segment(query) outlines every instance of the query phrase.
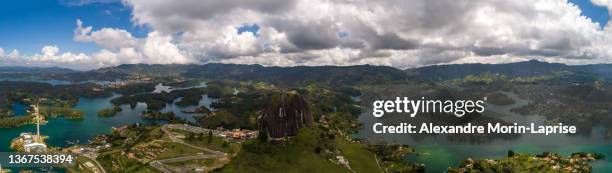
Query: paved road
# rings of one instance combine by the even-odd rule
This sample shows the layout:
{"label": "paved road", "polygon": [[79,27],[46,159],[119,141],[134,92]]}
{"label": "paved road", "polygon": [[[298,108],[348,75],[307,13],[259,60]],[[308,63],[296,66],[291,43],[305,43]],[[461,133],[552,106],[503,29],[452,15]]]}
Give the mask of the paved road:
{"label": "paved road", "polygon": [[187,126],[181,125],[179,128],[174,125],[165,125],[160,129],[167,134],[172,141],[178,143],[200,150],[205,151],[212,154],[202,154],[187,156],[158,160],[153,161],[149,163],[150,166],[164,173],[171,173],[173,172],[166,168],[165,163],[177,162],[184,161],[201,159],[214,158],[219,158],[226,157],[227,153],[222,152],[202,147],[197,146],[187,143],[173,135],[168,129],[169,128],[185,129],[189,129],[188,131],[196,132],[201,133],[208,132],[201,129],[189,128],[193,126]]}
{"label": "paved road", "polygon": [[169,125],[168,126],[164,126],[162,127],[162,131],[167,134],[168,134],[169,138],[174,142],[180,143],[187,146],[204,151],[212,153],[212,154],[220,157],[224,157],[228,155],[227,154],[223,152],[218,151],[209,149],[207,148],[197,146],[187,143],[173,135],[172,134],[167,128]]}
{"label": "paved road", "polygon": [[203,159],[214,158],[220,158],[220,156],[212,155],[194,155],[190,156],[187,156],[172,158],[160,160],[153,161],[148,164],[162,172],[167,173],[172,173],[172,171],[171,171],[165,167],[165,164],[168,163],[184,161],[193,160]]}
{"label": "paved road", "polygon": [[[204,128],[202,128],[193,126],[189,126],[181,125],[183,127],[178,127],[174,125],[167,125],[162,127],[162,131],[168,135],[173,142],[176,142],[197,149],[211,153],[218,156],[223,157],[227,156],[227,153],[222,152],[202,147],[197,147],[199,146],[192,145],[180,139],[176,138],[176,136],[172,135],[173,134],[169,132],[167,128],[173,128],[186,130],[184,129],[191,129],[186,131],[188,131],[202,133],[208,133],[208,129],[200,130]],[[191,131],[191,130],[195,130],[196,131]],[[213,132],[215,132],[214,129]],[[193,127],[191,128],[188,127]]]}
{"label": "paved road", "polygon": [[178,162],[183,161],[194,160],[203,159],[216,158],[220,158],[219,156],[213,155],[193,155],[191,156],[187,156],[172,158],[160,160],[157,160],[157,162],[166,163]]}

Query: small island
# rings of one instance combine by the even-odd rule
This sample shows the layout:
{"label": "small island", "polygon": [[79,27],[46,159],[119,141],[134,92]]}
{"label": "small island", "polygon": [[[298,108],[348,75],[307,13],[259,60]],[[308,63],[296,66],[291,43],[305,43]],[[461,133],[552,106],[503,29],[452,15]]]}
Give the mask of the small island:
{"label": "small island", "polygon": [[31,124],[33,119],[34,119],[34,116],[15,116],[17,117],[12,117],[0,118],[0,128],[12,128],[27,124]]}
{"label": "small island", "polygon": [[80,110],[72,108],[62,107],[41,107],[40,111],[43,116],[49,117],[58,118],[62,117],[68,119],[83,119],[84,115],[84,112]]}
{"label": "small island", "polygon": [[101,117],[112,117],[116,115],[118,113],[122,111],[122,109],[118,106],[113,106],[113,108],[109,108],[101,110],[97,112],[97,115]]}
{"label": "small island", "polygon": [[192,110],[183,110],[180,112],[187,113],[192,113],[205,114],[207,115],[212,113],[210,109],[204,106],[201,106]]}

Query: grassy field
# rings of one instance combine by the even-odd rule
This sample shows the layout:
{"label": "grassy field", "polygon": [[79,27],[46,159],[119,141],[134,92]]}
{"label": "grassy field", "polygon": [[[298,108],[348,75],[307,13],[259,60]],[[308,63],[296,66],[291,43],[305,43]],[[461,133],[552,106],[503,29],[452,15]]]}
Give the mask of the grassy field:
{"label": "grassy field", "polygon": [[315,173],[332,172],[336,173],[349,172],[346,168],[335,164],[311,151],[305,151],[298,148],[288,149],[273,155],[264,155],[247,152],[240,152],[227,166],[217,172],[222,172],[231,173],[235,172],[272,173],[286,173],[309,172]]}
{"label": "grassy field", "polygon": [[[67,167],[67,172],[72,172],[89,173],[94,173],[89,169],[84,167],[83,164],[88,161],[94,163],[94,162],[90,161],[92,160],[85,157],[79,156],[77,157],[75,157],[75,162],[74,166],[70,167]],[[83,166],[83,169],[81,169],[77,166]]]}
{"label": "grassy field", "polygon": [[[220,151],[227,153],[236,153],[240,151],[240,144],[229,142],[224,141],[223,139],[217,136],[213,136],[212,140],[213,141],[209,143],[208,138],[209,138],[208,134],[202,134],[202,136],[197,138],[197,134],[193,139],[185,139],[184,141],[189,144],[201,147],[208,148],[213,150]],[[180,133],[186,136],[190,134],[186,131],[173,129],[172,132]]]}
{"label": "grassy field", "polygon": [[210,166],[214,164],[219,159],[200,159],[196,160],[192,160],[177,162],[167,163],[167,165],[174,166],[180,166],[191,165],[206,166]]}
{"label": "grassy field", "polygon": [[349,161],[349,165],[357,172],[366,172],[371,173],[378,172],[382,172],[377,163],[375,159],[375,154],[367,149],[365,145],[356,143],[350,143],[344,140],[336,138],[337,146],[341,152],[341,154]]}
{"label": "grassy field", "polygon": [[163,143],[162,146],[167,149],[167,150],[159,154],[156,159],[162,159],[171,158],[183,155],[192,155],[198,153],[202,153],[205,152],[179,143],[169,142],[167,143]]}
{"label": "grassy field", "polygon": [[113,172],[140,173],[144,173],[157,172],[157,170],[146,165],[140,163],[134,160],[128,158],[120,152],[116,152],[112,153],[108,153],[104,155],[99,156],[97,159],[102,165],[106,170],[108,172]]}

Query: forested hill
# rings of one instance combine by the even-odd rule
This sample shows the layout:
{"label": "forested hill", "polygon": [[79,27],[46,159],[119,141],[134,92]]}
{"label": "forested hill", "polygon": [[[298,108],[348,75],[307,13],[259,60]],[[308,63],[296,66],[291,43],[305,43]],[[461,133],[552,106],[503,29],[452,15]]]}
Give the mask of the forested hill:
{"label": "forested hill", "polygon": [[[438,65],[402,70],[393,67],[385,66],[362,65],[352,66],[306,66],[284,67],[268,67],[257,65],[224,64],[214,63],[200,65],[192,64],[185,65],[171,64],[166,65],[128,64],[88,71],[73,71],[65,69],[54,69],[60,73],[51,73],[47,71],[52,69],[31,69],[40,77],[45,77],[49,79],[56,79],[74,81],[98,80],[111,81],[137,76],[172,79],[181,78],[196,78],[213,80],[226,79],[261,81],[286,86],[294,86],[305,85],[314,83],[330,85],[380,84],[384,84],[393,81],[419,80],[440,81],[462,78],[471,75],[477,76],[485,73],[497,75],[504,75],[510,78],[519,77],[532,77],[553,76],[562,73],[564,76],[555,79],[570,82],[589,81],[602,79],[608,82],[612,81],[612,64],[582,65],[569,65],[532,60],[505,64],[464,64]],[[0,73],[4,69],[11,69],[13,72],[20,68],[0,67]]]}
{"label": "forested hill", "polygon": [[91,71],[69,74],[71,80],[110,80],[113,78],[120,78],[132,75],[163,76],[173,76],[189,78],[201,78],[214,80],[221,79],[250,80],[267,82],[280,85],[293,86],[315,83],[319,83],[333,85],[351,85],[359,83],[383,83],[389,81],[407,80],[408,78],[404,71],[392,67],[382,66],[363,65],[353,66],[307,66],[285,67],[266,67],[259,65],[248,65],[211,63],[202,65],[156,65],[134,64],[111,67]]}
{"label": "forested hill", "polygon": [[610,82],[612,81],[612,64],[575,65],[569,65],[558,63],[551,63],[534,60],[504,64],[464,64],[436,65],[410,69],[406,69],[407,75],[420,79],[438,81],[462,78],[469,75],[477,76],[486,73],[497,75],[504,75],[511,78],[518,77],[530,77],[555,76],[564,75],[556,78],[559,80],[563,80],[575,82],[583,81],[586,82],[594,80],[604,80]]}
{"label": "forested hill", "polygon": [[268,82],[283,85],[306,85],[312,83],[321,83],[333,85],[350,85],[360,83],[382,83],[390,81],[405,80],[409,77],[401,70],[392,67],[364,65],[354,66],[315,66],[279,67],[265,67],[258,65],[241,65],[219,64],[206,64],[195,68],[191,68],[184,73],[186,77],[206,76],[221,79],[227,78],[241,80],[254,80]]}
{"label": "forested hill", "polygon": [[71,69],[62,68],[58,67],[34,67],[14,66],[0,66],[0,73],[72,73],[79,72]]}
{"label": "forested hill", "polygon": [[564,64],[542,62],[540,61],[533,60],[527,61],[504,64],[462,64],[440,65],[429,66],[411,69],[407,69],[406,72],[411,75],[417,76],[418,78],[430,80],[445,80],[465,77],[468,75],[477,75],[484,73],[502,74],[511,77],[539,76],[543,75],[547,75],[557,71],[570,70],[572,67]]}

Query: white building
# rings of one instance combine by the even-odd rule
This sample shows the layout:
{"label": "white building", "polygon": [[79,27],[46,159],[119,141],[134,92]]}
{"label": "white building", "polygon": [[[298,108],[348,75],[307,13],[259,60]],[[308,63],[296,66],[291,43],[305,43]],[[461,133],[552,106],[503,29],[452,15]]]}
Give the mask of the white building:
{"label": "white building", "polygon": [[32,143],[28,144],[25,144],[24,146],[25,152],[40,153],[46,152],[47,150],[47,146],[45,144],[39,143]]}

